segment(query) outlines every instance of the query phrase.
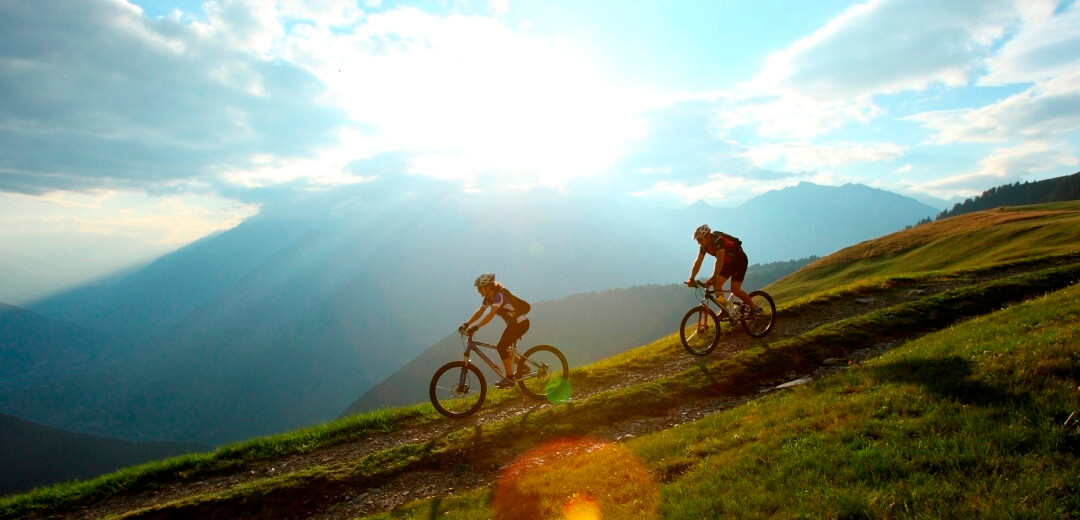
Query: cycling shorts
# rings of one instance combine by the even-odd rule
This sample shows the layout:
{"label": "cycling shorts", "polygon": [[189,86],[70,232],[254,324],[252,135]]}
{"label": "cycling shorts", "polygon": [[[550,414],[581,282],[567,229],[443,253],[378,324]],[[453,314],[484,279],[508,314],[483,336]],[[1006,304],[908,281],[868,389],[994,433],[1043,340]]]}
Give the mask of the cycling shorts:
{"label": "cycling shorts", "polygon": [[745,276],[748,266],[748,258],[743,250],[739,249],[737,252],[731,255],[727,255],[724,263],[721,269],[720,276],[726,279],[741,283],[744,281]]}

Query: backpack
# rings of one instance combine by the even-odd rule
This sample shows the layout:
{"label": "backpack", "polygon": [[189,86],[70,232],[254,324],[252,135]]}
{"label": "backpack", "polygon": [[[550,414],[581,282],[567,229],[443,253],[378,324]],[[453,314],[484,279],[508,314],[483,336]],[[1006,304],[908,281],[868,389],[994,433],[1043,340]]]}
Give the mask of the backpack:
{"label": "backpack", "polygon": [[504,286],[501,290],[513,307],[517,315],[526,315],[531,309],[531,305],[526,301],[519,298],[514,295],[507,289]]}
{"label": "backpack", "polygon": [[723,232],[719,231],[715,231],[714,234],[718,235],[723,238],[728,242],[732,243],[737,248],[742,248],[742,241],[738,238]]}
{"label": "backpack", "polygon": [[712,235],[712,239],[704,249],[711,254],[716,255],[716,238],[722,238],[724,242],[724,249],[727,250],[727,255],[733,255],[736,250],[741,250],[742,246],[742,242],[738,238],[720,231],[714,231]]}

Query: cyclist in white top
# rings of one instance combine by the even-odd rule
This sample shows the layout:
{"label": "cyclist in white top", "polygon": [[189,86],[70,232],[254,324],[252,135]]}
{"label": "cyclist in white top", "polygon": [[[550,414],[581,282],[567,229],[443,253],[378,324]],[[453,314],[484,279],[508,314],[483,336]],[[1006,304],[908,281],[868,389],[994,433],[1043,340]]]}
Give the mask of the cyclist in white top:
{"label": "cyclist in white top", "polygon": [[[506,327],[497,345],[497,349],[504,364],[506,376],[495,384],[498,388],[511,388],[517,383],[513,367],[513,358],[508,350],[509,346],[522,337],[529,329],[530,323],[526,315],[515,309],[502,285],[495,281],[495,273],[484,273],[477,277],[474,283],[478,291],[483,297],[483,302],[479,309],[463,324],[470,336],[493,319],[497,315],[506,322]],[[488,309],[490,310],[475,326],[469,326],[475,321]]]}

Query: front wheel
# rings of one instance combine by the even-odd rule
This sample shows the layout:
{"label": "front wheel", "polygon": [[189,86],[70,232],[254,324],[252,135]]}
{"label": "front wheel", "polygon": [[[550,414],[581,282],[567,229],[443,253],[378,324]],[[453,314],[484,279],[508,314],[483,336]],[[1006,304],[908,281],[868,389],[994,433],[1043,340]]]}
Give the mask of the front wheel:
{"label": "front wheel", "polygon": [[430,399],[436,410],[448,418],[461,418],[466,417],[476,412],[484,402],[486,395],[486,381],[479,369],[475,365],[467,364],[463,360],[448,363],[437,370],[430,383],[429,390]]}
{"label": "front wheel", "polygon": [[776,309],[772,297],[763,291],[756,291],[749,293],[750,298],[757,310],[757,313],[751,312],[748,305],[741,305],[739,311],[739,319],[744,330],[751,336],[758,338],[765,336],[773,329],[776,321]]}
{"label": "front wheel", "polygon": [[719,341],[719,322],[715,313],[703,306],[698,306],[688,311],[683,317],[680,328],[680,340],[685,349],[693,355],[702,356],[709,354],[717,345]]}
{"label": "front wheel", "polygon": [[565,401],[569,396],[569,371],[567,362],[563,354],[553,346],[547,345],[539,345],[530,349],[518,359],[518,371],[519,387],[530,397],[552,401]]}

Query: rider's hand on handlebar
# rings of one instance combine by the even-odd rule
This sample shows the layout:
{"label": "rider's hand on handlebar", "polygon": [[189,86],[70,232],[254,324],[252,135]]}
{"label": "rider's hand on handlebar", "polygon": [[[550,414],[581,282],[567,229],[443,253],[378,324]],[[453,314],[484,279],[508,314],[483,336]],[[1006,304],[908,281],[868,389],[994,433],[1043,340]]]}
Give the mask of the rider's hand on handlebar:
{"label": "rider's hand on handlebar", "polygon": [[457,329],[459,334],[465,334],[467,330],[468,326],[468,323],[464,323]]}

